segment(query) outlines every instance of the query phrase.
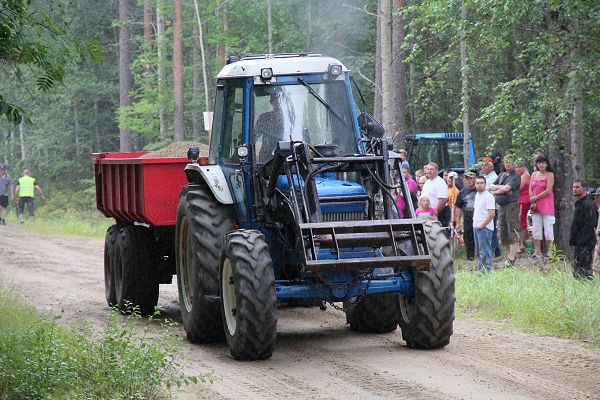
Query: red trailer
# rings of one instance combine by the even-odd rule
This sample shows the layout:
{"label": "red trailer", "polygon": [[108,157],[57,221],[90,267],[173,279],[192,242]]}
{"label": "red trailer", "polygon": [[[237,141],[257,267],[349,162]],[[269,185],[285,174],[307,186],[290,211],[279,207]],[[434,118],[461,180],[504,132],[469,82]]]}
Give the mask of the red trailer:
{"label": "red trailer", "polygon": [[141,313],[151,314],[158,301],[158,287],[160,283],[171,283],[175,270],[175,230],[179,193],[187,181],[184,169],[189,160],[185,158],[151,158],[141,157],[149,152],[126,152],[124,153],[97,153],[93,155],[93,160],[95,175],[97,208],[106,216],[114,218],[116,223],[107,230],[105,241],[105,254],[104,265],[106,298],[109,305],[123,305],[125,300],[139,305]]}

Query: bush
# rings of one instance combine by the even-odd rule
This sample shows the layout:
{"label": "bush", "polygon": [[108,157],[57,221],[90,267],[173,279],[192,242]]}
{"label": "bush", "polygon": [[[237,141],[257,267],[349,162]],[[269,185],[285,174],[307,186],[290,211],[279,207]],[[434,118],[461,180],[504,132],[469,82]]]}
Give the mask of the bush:
{"label": "bush", "polygon": [[212,375],[186,376],[176,358],[180,344],[171,331],[175,324],[169,320],[160,320],[156,314],[140,333],[140,325],[134,322],[141,318],[136,309],[130,307],[125,318],[116,309],[111,312],[104,332],[99,336],[88,325],[78,329],[68,329],[58,325],[55,318],[40,317],[31,307],[25,306],[15,294],[0,287],[0,399],[168,399],[171,386],[212,380]]}

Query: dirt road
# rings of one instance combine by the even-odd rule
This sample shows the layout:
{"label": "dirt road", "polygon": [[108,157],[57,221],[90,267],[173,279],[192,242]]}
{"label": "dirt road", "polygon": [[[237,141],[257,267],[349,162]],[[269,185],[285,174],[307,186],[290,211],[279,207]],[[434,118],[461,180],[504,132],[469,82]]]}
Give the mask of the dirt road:
{"label": "dirt road", "polygon": [[[326,311],[297,309],[280,309],[277,347],[272,359],[262,362],[237,362],[232,360],[225,345],[198,346],[185,342],[183,358],[188,372],[213,371],[223,379],[213,384],[193,386],[177,393],[176,397],[190,399],[434,399],[600,399],[600,351],[587,349],[584,343],[545,337],[511,331],[491,323],[457,319],[451,345],[440,351],[416,351],[406,348],[399,331],[383,335],[361,335],[350,332],[343,314],[330,308]],[[40,235],[28,232],[17,226],[0,226],[0,279],[16,288],[41,311],[61,315],[64,321],[71,322],[84,318],[101,328],[108,312],[104,297],[102,269],[103,261],[103,241],[99,240]],[[160,306],[166,314],[179,319],[176,285],[161,285]]]}

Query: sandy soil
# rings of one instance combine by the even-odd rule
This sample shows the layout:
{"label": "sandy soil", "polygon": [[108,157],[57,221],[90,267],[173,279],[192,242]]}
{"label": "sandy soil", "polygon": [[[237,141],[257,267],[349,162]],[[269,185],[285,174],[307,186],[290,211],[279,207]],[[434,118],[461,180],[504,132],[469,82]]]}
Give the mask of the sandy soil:
{"label": "sandy soil", "polygon": [[[493,323],[469,320],[457,320],[450,345],[439,351],[415,351],[405,347],[400,331],[383,335],[361,335],[351,332],[342,313],[331,308],[324,312],[316,308],[280,309],[279,315],[277,348],[272,359],[262,362],[239,362],[232,360],[225,344],[207,346],[193,345],[186,341],[181,357],[187,371],[194,373],[212,371],[222,379],[211,385],[194,385],[176,393],[174,397],[188,399],[393,399],[600,399],[600,351],[589,348],[582,342],[537,336],[509,330]],[[73,323],[84,319],[101,328],[109,311],[104,299],[103,276],[103,240],[33,234],[16,225],[0,226],[0,276],[3,282],[13,286],[41,311],[60,316],[65,323]],[[159,305],[167,315],[179,320],[179,309],[176,285],[162,285]],[[180,326],[178,334],[184,338],[185,334]]]}

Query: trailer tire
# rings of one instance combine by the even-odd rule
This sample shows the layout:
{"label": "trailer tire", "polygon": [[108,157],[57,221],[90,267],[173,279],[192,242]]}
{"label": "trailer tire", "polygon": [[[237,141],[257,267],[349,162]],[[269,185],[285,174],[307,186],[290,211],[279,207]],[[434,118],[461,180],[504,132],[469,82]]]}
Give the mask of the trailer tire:
{"label": "trailer tire", "polygon": [[274,283],[274,274],[268,246],[261,232],[252,230],[237,230],[227,235],[221,254],[221,265],[220,272],[222,303],[221,309],[225,335],[232,357],[238,360],[259,360],[271,358],[275,346],[277,331],[277,299]]}
{"label": "trailer tire", "polygon": [[189,184],[183,187],[180,193],[177,217],[175,245],[176,253],[176,270],[181,313],[184,327],[189,340],[194,343],[209,343],[222,341],[224,336],[219,297],[219,265],[224,236],[234,229],[232,208],[217,201],[206,184],[200,184]]}
{"label": "trailer tire", "polygon": [[390,293],[383,293],[364,296],[358,298],[354,298],[344,301],[343,306],[347,321],[350,325],[352,331],[363,333],[388,333],[394,331],[398,326],[400,318],[400,311],[398,301],[398,295]]}
{"label": "trailer tire", "polygon": [[155,248],[153,233],[150,229],[143,226],[127,225],[119,230],[116,240],[115,263],[115,270],[114,277],[116,302],[123,311],[129,311],[129,305],[139,307],[139,312],[144,315],[152,315],[158,302],[159,288],[157,273],[154,267],[153,249]]}
{"label": "trailer tire", "polygon": [[423,221],[423,226],[432,261],[431,270],[421,272],[417,271],[413,272],[414,288],[414,297],[400,296],[400,304],[401,312],[400,325],[403,337],[408,347],[419,349],[434,349],[441,348],[447,345],[453,332],[455,297],[455,279],[449,242],[438,222]]}
{"label": "trailer tire", "polygon": [[111,225],[108,229],[105,236],[104,257],[104,272],[105,294],[107,304],[111,307],[117,304],[115,288],[115,253],[116,249],[117,227],[116,225]]}

